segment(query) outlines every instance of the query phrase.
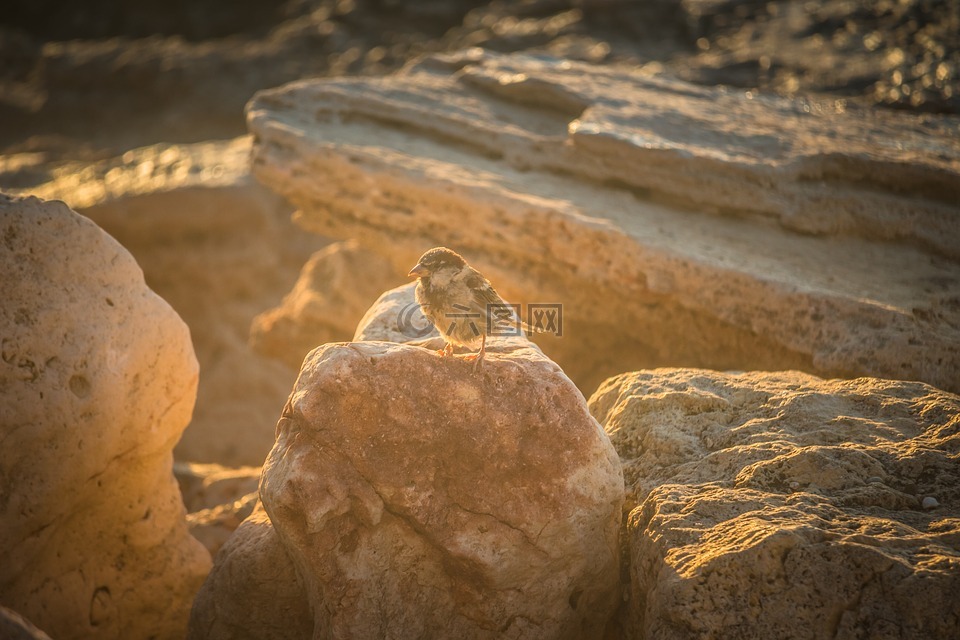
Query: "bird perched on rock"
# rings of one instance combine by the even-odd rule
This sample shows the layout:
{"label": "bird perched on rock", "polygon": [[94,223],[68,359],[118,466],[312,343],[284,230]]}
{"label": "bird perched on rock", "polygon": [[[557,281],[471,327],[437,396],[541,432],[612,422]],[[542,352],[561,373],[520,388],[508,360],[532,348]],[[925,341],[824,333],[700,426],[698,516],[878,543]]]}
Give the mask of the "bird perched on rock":
{"label": "bird perched on rock", "polygon": [[446,344],[438,353],[445,356],[452,355],[455,345],[473,349],[479,348],[478,353],[465,356],[466,360],[474,362],[474,367],[481,366],[484,357],[487,334],[495,327],[507,325],[518,327],[523,325],[512,306],[504,302],[488,280],[479,272],[468,264],[459,253],[444,247],[436,247],[424,253],[408,275],[419,277],[414,296],[424,315],[437,329]]}

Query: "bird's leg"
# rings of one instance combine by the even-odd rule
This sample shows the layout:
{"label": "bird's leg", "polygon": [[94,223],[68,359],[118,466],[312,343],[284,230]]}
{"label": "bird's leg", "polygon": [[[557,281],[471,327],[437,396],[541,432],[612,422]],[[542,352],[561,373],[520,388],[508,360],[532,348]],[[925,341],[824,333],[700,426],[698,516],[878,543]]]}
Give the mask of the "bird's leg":
{"label": "bird's leg", "polygon": [[482,365],[485,353],[485,349],[486,333],[482,334],[482,340],[480,349],[478,353],[469,355],[464,358],[467,361],[473,361],[474,365],[473,367],[474,371],[483,366]]}
{"label": "bird's leg", "polygon": [[441,349],[437,350],[437,354],[441,356],[452,356],[454,348],[452,344],[448,342],[445,342],[445,346]]}

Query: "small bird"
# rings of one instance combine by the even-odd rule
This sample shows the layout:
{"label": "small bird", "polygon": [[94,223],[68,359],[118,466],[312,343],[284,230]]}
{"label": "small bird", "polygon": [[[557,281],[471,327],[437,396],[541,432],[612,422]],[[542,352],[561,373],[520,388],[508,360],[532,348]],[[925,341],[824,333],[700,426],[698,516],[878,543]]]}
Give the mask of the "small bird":
{"label": "small bird", "polygon": [[424,315],[437,329],[445,341],[445,347],[437,352],[444,356],[452,356],[455,345],[473,349],[479,347],[479,352],[464,357],[469,361],[473,361],[475,369],[483,363],[487,334],[499,327],[503,336],[502,327],[507,326],[518,328],[523,324],[517,316],[514,307],[506,303],[483,275],[468,264],[460,254],[445,247],[436,247],[424,253],[407,275],[419,277],[414,296]]}

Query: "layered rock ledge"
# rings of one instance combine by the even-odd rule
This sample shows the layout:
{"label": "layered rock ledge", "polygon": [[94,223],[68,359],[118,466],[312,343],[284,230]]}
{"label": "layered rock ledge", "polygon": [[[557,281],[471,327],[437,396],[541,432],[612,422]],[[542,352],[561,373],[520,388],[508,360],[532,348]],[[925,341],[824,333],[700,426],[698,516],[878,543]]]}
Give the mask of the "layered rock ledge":
{"label": "layered rock ledge", "polygon": [[949,390],[960,390],[960,139],[952,119],[834,108],[834,103],[796,102],[686,84],[663,76],[529,56],[500,56],[473,50],[453,56],[433,57],[390,77],[303,81],[258,94],[248,107],[248,124],[255,137],[254,175],[299,208],[299,224],[330,237],[356,238],[362,246],[387,258],[401,274],[426,247],[443,243],[464,252],[513,303],[563,302],[564,338],[540,343],[584,389],[591,390],[610,374],[664,364],[743,369],[800,369],[823,375],[862,375],[923,380]]}
{"label": "layered rock ledge", "polygon": [[960,398],[923,384],[864,378],[850,381],[824,380],[797,372],[726,374],[700,370],[664,369],[626,374],[608,380],[590,400],[591,412],[603,423],[623,461],[628,497],[629,598],[623,626],[629,638],[727,637],[766,638],[945,638],[960,635],[960,468],[957,452],[960,441]]}

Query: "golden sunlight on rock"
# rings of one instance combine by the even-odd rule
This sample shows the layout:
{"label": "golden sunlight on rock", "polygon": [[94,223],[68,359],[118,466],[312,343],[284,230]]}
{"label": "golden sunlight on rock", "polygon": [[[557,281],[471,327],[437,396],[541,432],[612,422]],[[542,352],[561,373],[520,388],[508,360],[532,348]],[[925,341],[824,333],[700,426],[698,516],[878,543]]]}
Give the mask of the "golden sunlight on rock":
{"label": "golden sunlight on rock", "polygon": [[594,640],[960,638],[960,151],[960,3],[937,0],[516,0],[282,0],[8,1],[0,19],[0,443],[0,638],[143,640],[469,639]]}
{"label": "golden sunlight on rock", "polygon": [[621,375],[606,381],[589,402],[621,456],[628,489],[627,545],[630,557],[627,626],[638,639],[709,635],[718,629],[748,628],[755,637],[797,637],[798,628],[811,637],[948,637],[956,631],[960,608],[954,595],[960,587],[960,472],[956,449],[960,431],[960,398],[923,384],[861,378],[853,381],[823,380],[797,372],[726,374],[701,370],[665,369]]}

